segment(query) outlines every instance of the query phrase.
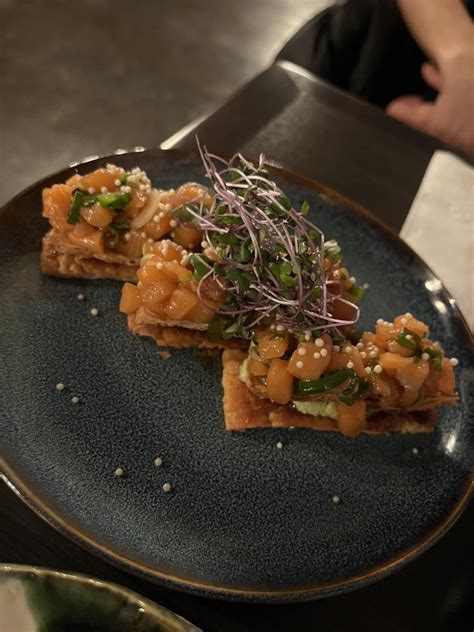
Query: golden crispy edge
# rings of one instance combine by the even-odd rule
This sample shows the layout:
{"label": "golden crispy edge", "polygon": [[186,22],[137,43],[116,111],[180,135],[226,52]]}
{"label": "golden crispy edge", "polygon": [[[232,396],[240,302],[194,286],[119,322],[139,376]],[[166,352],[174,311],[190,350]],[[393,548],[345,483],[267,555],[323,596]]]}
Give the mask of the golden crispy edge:
{"label": "golden crispy edge", "polygon": [[178,348],[194,347],[195,348],[234,348],[240,346],[246,345],[245,341],[233,340],[214,342],[208,340],[206,331],[188,329],[184,327],[174,326],[157,325],[148,323],[137,323],[135,314],[128,314],[128,327],[131,333],[152,338],[158,346],[162,346]]}
{"label": "golden crispy edge", "polygon": [[45,275],[65,278],[108,279],[127,281],[136,281],[136,272],[138,268],[138,263],[126,261],[126,258],[121,255],[107,254],[106,260],[99,259],[89,252],[69,243],[52,228],[43,238],[40,262],[42,271]]}
{"label": "golden crispy edge", "polygon": [[[240,365],[247,355],[239,350],[225,350],[223,354],[223,368],[222,383],[224,391],[223,405],[226,429],[240,431],[255,427],[304,427],[319,430],[326,430],[338,431],[337,422],[327,417],[315,416],[301,414],[290,406],[281,406],[270,401],[256,397],[239,379]],[[435,423],[435,410],[427,415],[426,421],[422,423],[412,414],[392,414],[380,413],[369,420],[367,426],[362,432],[370,434],[386,434],[393,431],[414,433],[431,431]]]}

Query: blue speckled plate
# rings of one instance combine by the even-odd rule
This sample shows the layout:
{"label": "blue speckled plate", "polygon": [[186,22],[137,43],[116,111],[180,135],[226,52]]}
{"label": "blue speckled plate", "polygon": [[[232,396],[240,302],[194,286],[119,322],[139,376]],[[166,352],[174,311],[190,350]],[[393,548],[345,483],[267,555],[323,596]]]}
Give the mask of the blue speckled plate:
{"label": "blue speckled plate", "polygon": [[[429,323],[433,337],[444,342],[447,353],[460,359],[457,375],[461,404],[441,411],[435,432],[425,435],[362,436],[352,439],[333,433],[268,429],[235,434],[225,432],[221,404],[221,361],[202,358],[195,350],[173,350],[171,359],[162,358],[151,340],[131,336],[118,309],[120,283],[43,278],[39,268],[40,240],[48,225],[40,216],[41,187],[67,178],[71,168],[36,184],[10,202],[0,218],[0,423],[5,477],[32,508],[73,539],[123,567],[167,585],[209,595],[248,600],[295,600],[333,594],[362,586],[395,570],[431,545],[453,523],[469,500],[474,437],[472,369],[469,365],[472,342],[455,304],[435,277],[407,246],[367,215],[308,181],[278,170],[274,172],[294,201],[310,200],[313,220],[342,245],[347,266],[360,282],[369,282],[370,290],[363,302],[362,328],[407,310]],[[114,161],[129,169],[137,164],[146,169],[156,185],[170,187],[187,180],[204,180],[198,160],[172,152],[147,151],[116,156]],[[77,166],[86,173],[110,158]],[[95,318],[88,312],[95,305],[101,314]],[[126,472],[124,477],[113,476],[119,466]],[[173,486],[168,494],[161,489],[166,481]],[[58,381],[67,385],[64,392],[56,391]],[[160,468],[153,465],[157,455],[164,461]],[[70,403],[73,395],[81,397],[79,405]],[[338,505],[330,501],[334,494],[342,499]],[[84,303],[76,300],[79,293],[86,294]]]}

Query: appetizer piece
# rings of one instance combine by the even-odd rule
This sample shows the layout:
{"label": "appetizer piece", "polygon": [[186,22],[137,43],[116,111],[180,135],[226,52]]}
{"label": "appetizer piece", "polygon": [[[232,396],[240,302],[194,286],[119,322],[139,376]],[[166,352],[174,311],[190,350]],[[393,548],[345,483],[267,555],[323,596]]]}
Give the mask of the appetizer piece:
{"label": "appetizer piece", "polygon": [[210,205],[210,197],[203,187],[193,184],[185,184],[176,190],[159,190],[152,188],[151,183],[145,172],[136,167],[129,172],[112,164],[83,176],[76,174],[64,184],[57,184],[43,190],[43,214],[48,220],[52,228],[43,239],[41,259],[41,268],[45,274],[62,277],[107,278],[122,280],[135,280],[144,244],[151,244],[176,230],[175,240],[192,250],[200,245],[201,237],[196,229],[193,233],[177,230],[177,224],[171,212],[185,203],[202,199]]}
{"label": "appetizer piece", "polygon": [[125,285],[120,310],[127,314],[130,330],[134,333],[151,336],[160,344],[175,346],[247,346],[255,331],[273,326],[280,330],[323,332],[333,330],[339,335],[344,331],[347,335],[360,314],[356,302],[364,292],[341,264],[341,251],[336,241],[325,241],[323,233],[307,219],[310,204],[303,202],[297,210],[263,167],[263,156],[256,167],[238,154],[228,163],[203,151],[202,156],[206,173],[212,185],[212,199],[209,205],[204,200],[183,203],[171,213],[177,224],[174,235],[199,234],[203,252],[188,253],[168,243],[146,247],[136,286]]}
{"label": "appetizer piece", "polygon": [[395,318],[393,323],[377,320],[375,333],[365,332],[357,344],[325,334],[318,336],[279,331],[273,325],[254,336],[247,355],[238,351],[225,351],[223,358],[224,411],[227,430],[240,430],[260,426],[305,427],[323,430],[337,430],[346,435],[354,436],[361,432],[372,433],[386,433],[390,431],[415,432],[431,431],[435,423],[437,409],[443,405],[454,404],[457,400],[453,368],[457,363],[456,359],[447,360],[439,343],[429,340],[427,326],[408,313]]}

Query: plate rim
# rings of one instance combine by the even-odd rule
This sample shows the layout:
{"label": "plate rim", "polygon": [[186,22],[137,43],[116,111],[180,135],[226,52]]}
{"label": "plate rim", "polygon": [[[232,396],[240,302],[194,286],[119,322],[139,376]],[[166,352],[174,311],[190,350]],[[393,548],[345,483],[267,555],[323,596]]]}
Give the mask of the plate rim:
{"label": "plate rim", "polygon": [[[167,573],[130,558],[86,533],[81,529],[69,523],[55,510],[48,506],[21,478],[2,456],[0,460],[0,477],[15,494],[44,521],[75,543],[120,568],[175,589],[179,589],[194,594],[250,602],[280,602],[303,601],[348,592],[372,583],[403,567],[437,542],[455,523],[474,496],[474,475],[472,471],[461,494],[447,515],[417,543],[387,561],[359,574],[335,581],[300,588],[264,590],[228,586],[203,582]],[[389,226],[385,224],[368,209],[328,186],[312,178],[292,171],[277,161],[266,159],[266,163],[287,179],[298,182],[349,208],[383,232],[411,255],[416,262],[424,268],[429,275],[439,280],[437,276],[420,256]],[[0,223],[4,213],[22,197],[76,167],[84,165],[93,165],[107,160],[111,161],[123,155],[140,154],[157,155],[166,154],[177,159],[199,159],[197,152],[191,150],[151,148],[140,148],[86,158],[41,178],[23,189],[0,208]],[[474,337],[456,301],[452,307],[456,317],[474,348]],[[449,300],[452,296],[441,281],[441,290]]]}

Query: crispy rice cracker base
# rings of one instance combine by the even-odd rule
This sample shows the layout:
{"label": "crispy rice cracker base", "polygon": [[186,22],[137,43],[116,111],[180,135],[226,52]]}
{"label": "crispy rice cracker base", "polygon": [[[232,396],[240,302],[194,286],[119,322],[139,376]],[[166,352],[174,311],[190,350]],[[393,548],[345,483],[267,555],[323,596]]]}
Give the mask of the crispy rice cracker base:
{"label": "crispy rice cracker base", "polygon": [[51,229],[44,237],[42,242],[41,263],[41,271],[48,276],[94,279],[110,279],[126,281],[136,281],[136,272],[139,266],[139,260],[132,260],[123,255],[112,253],[105,253],[99,256],[71,243],[67,238],[55,229]]}
{"label": "crispy rice cracker base", "polygon": [[[318,430],[326,430],[338,431],[337,421],[326,417],[306,415],[300,413],[290,406],[282,406],[274,403],[267,399],[261,399],[254,395],[239,378],[240,366],[247,354],[239,350],[226,350],[223,354],[223,372],[222,383],[224,391],[224,398],[223,403],[226,429],[230,431],[240,431],[257,427],[299,427],[312,428]],[[415,433],[432,431],[436,420],[435,410],[402,414],[398,413],[390,414],[380,412],[370,418],[366,427],[362,432],[370,434],[386,434],[394,431]]]}

